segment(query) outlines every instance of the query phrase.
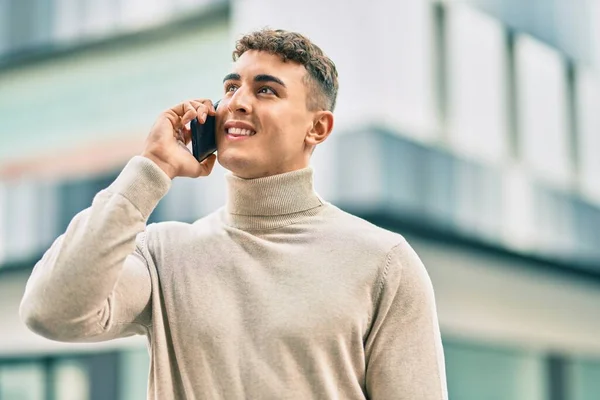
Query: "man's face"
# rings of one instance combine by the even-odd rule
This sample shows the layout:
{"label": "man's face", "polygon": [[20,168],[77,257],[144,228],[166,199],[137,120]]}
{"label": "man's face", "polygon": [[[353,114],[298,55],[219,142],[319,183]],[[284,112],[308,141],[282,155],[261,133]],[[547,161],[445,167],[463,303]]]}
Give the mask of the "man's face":
{"label": "man's face", "polygon": [[218,160],[221,165],[238,176],[245,178],[257,178],[287,172],[306,167],[310,157],[310,149],[304,140],[313,127],[315,113],[307,110],[307,89],[304,79],[307,72],[303,65],[290,61],[284,62],[279,56],[260,51],[246,51],[234,64],[233,72],[224,78],[224,95],[217,109],[217,136]]}

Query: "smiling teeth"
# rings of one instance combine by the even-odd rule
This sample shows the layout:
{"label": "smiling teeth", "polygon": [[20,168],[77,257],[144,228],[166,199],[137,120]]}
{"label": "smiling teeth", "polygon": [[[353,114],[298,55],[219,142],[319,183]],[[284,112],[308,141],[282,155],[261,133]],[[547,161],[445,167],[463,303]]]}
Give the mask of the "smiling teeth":
{"label": "smiling teeth", "polygon": [[255,132],[251,130],[246,129],[234,128],[229,128],[227,131],[228,134],[244,136],[250,136],[254,134],[255,134]]}

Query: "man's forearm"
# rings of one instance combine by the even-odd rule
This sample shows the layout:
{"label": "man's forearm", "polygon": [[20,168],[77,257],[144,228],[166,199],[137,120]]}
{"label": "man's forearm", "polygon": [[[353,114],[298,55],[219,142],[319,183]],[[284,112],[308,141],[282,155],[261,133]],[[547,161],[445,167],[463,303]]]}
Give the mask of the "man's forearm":
{"label": "man's forearm", "polygon": [[[146,268],[143,258],[135,252],[136,238],[144,229],[149,214],[169,187],[167,180],[156,176],[157,170],[138,156],[124,170],[114,183],[95,197],[91,207],[81,212],[73,218],[66,231],[51,247],[36,265],[27,285],[25,294],[21,304],[21,316],[31,329],[44,336],[59,340],[84,340],[83,336],[101,334],[103,329],[108,329],[107,322],[113,320],[110,298],[114,292],[123,269]],[[150,281],[148,276],[146,282],[139,282],[140,288],[131,289],[132,297],[144,293],[149,296]],[[143,307],[144,299],[133,297],[131,303],[119,307]],[[136,272],[135,276],[145,276]]]}

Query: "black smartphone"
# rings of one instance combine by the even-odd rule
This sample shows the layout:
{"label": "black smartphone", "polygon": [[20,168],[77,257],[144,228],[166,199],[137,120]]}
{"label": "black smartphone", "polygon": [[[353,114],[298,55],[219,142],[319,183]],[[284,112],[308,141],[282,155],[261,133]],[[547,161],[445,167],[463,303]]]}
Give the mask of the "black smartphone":
{"label": "black smartphone", "polygon": [[[215,133],[216,135],[216,120],[215,116],[208,115],[204,124],[200,123],[197,118],[191,121],[190,126],[191,133],[192,151],[193,156],[200,162],[201,162],[217,150]],[[218,100],[214,105],[215,110],[218,108]]]}

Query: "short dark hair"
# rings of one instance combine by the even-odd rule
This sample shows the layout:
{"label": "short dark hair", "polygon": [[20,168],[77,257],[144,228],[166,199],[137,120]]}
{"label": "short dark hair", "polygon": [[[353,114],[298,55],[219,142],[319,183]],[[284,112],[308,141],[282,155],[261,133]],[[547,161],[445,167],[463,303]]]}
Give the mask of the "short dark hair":
{"label": "short dark hair", "polygon": [[324,54],[322,50],[305,36],[301,34],[280,29],[276,30],[265,28],[247,34],[238,40],[232,55],[235,62],[244,52],[251,50],[264,51],[281,57],[284,61],[291,60],[303,65],[308,72],[306,82],[309,92],[307,99],[307,106],[310,110],[321,109],[333,111],[335,107],[338,89],[338,74],[334,62]]}

